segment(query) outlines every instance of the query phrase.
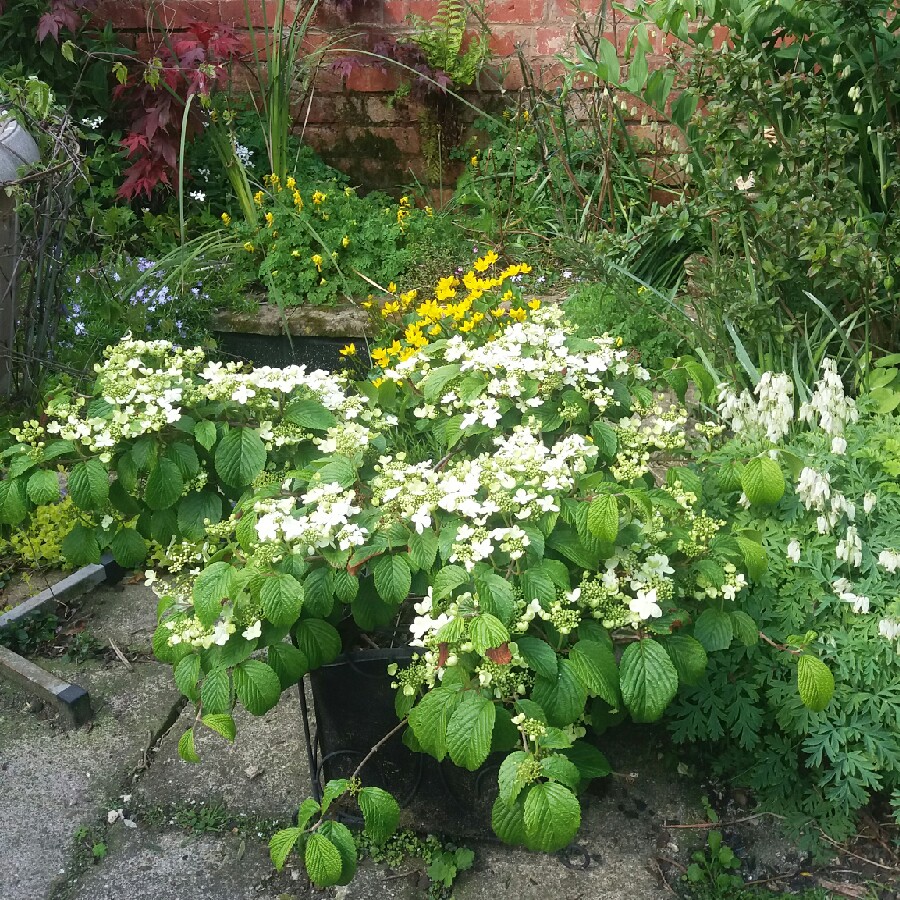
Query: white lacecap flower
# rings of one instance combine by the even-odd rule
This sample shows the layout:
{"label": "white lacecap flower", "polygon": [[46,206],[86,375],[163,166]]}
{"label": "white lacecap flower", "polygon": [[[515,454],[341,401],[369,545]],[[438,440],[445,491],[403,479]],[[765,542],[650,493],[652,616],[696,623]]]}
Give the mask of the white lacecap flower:
{"label": "white lacecap flower", "polygon": [[651,589],[647,591],[643,590],[638,590],[636,597],[630,600],[629,605],[629,609],[633,612],[638,615],[641,620],[646,620],[652,618],[657,618],[662,616],[662,611],[657,601],[657,593],[656,589]]}
{"label": "white lacecap flower", "polygon": [[242,636],[247,640],[253,640],[260,637],[261,633],[261,620],[256,620],[253,624],[244,629]]}

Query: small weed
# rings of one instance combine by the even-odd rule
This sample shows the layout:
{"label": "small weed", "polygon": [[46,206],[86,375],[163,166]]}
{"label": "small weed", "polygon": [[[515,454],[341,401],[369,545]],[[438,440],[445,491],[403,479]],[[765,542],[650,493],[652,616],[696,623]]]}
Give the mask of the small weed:
{"label": "small weed", "polygon": [[41,649],[54,640],[60,623],[58,617],[52,614],[36,616],[31,616],[0,630],[0,645],[18,654],[25,656],[35,655]]}
{"label": "small weed", "polygon": [[76,864],[80,867],[86,864],[99,864],[107,856],[108,850],[107,844],[103,841],[94,829],[88,826],[81,826],[73,833],[74,853]]}
{"label": "small weed", "polygon": [[79,664],[96,657],[105,650],[103,643],[85,630],[72,635],[62,656],[63,661]]}
{"label": "small weed", "polygon": [[183,807],[173,811],[172,820],[178,826],[197,833],[216,832],[223,832],[229,824],[229,813],[224,804],[213,804],[208,806],[190,807]]}

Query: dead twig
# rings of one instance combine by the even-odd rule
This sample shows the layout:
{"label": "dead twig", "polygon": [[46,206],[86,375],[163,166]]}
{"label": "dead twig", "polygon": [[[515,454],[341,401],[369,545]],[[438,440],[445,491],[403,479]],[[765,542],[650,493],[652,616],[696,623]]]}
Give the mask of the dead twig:
{"label": "dead twig", "polygon": [[124,654],[115,643],[112,638],[109,638],[109,643],[117,657],[123,664],[129,672],[134,672],[134,667]]}

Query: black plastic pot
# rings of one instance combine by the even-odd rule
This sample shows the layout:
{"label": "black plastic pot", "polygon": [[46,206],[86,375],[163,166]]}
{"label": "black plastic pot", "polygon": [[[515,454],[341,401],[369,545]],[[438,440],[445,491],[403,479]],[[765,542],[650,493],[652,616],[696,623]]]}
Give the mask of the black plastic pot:
{"label": "black plastic pot", "polygon": [[[341,656],[334,662],[313,671],[309,674],[315,709],[316,734],[312,739],[311,756],[313,787],[316,792],[330,779],[350,776],[374,746],[398,724],[394,703],[395,694],[387,668],[392,662],[403,666],[411,661],[413,650],[404,648],[355,651]],[[496,794],[497,769],[502,758],[492,758],[477,772],[472,773],[458,767],[448,760],[441,763],[426,754],[411,751],[402,741],[402,732],[398,731],[364,765],[359,777],[364,785],[380,787],[392,793],[406,812],[407,824],[421,829],[459,836],[488,834],[490,826],[490,810]]]}

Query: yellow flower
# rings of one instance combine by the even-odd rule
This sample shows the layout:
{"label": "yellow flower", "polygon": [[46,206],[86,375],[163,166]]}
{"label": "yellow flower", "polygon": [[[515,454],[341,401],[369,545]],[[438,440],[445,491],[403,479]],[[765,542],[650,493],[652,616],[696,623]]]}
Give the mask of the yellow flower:
{"label": "yellow flower", "polygon": [[372,384],[377,388],[378,388],[384,383],[385,379],[380,377],[372,380]]}
{"label": "yellow flower", "polygon": [[470,160],[470,164],[473,168],[477,168],[479,165],[479,159],[477,154],[472,156]]}
{"label": "yellow flower", "polygon": [[410,199],[406,196],[402,196],[399,202],[400,207],[405,208],[409,208],[410,204]]}
{"label": "yellow flower", "polygon": [[400,311],[400,303],[397,301],[392,301],[387,303],[382,307],[381,314],[383,318],[385,318],[392,314]]}
{"label": "yellow flower", "polygon": [[387,288],[388,293],[392,294],[396,293],[397,289],[396,283],[395,285],[394,281],[390,282]]}
{"label": "yellow flower", "polygon": [[344,190],[345,196],[350,197],[354,195],[354,192],[352,188],[348,186],[344,188]]}
{"label": "yellow flower", "polygon": [[341,243],[344,248],[348,247],[350,243],[350,241],[349,237],[345,235],[342,239]]}
{"label": "yellow flower", "polygon": [[261,206],[263,201],[264,195],[262,191],[258,191],[253,197],[254,201],[257,206]]}
{"label": "yellow flower", "polygon": [[298,211],[303,209],[304,205],[301,195],[299,191],[295,190],[293,194],[293,201],[295,206],[297,207]]}
{"label": "yellow flower", "polygon": [[388,365],[390,358],[388,352],[382,348],[377,348],[372,350],[371,356],[374,363],[380,367],[384,367]]}
{"label": "yellow flower", "polygon": [[312,199],[315,205],[320,205],[327,199],[327,195],[317,190],[313,195]]}
{"label": "yellow flower", "polygon": [[299,258],[301,257],[301,253],[298,249],[294,249],[292,252],[291,256],[295,258]]}
{"label": "yellow flower", "polygon": [[230,225],[232,220],[230,215],[226,212],[223,212],[221,216],[221,220],[226,227]]}
{"label": "yellow flower", "polygon": [[435,336],[441,333],[442,329],[440,324],[434,324],[429,328],[428,333],[433,336]]}
{"label": "yellow flower", "polygon": [[317,270],[321,273],[321,269],[323,261],[323,257],[319,254],[314,254],[311,258],[311,260],[314,264]]}
{"label": "yellow flower", "polygon": [[473,329],[475,324],[473,320],[466,320],[459,325],[459,331],[463,333],[467,333]]}
{"label": "yellow flower", "polygon": [[526,108],[522,113],[523,121],[528,122],[530,118],[530,116],[529,111]]}
{"label": "yellow flower", "polygon": [[615,341],[615,346],[617,347],[621,347],[623,343],[623,339],[621,337],[617,337]]}
{"label": "yellow flower", "polygon": [[434,211],[432,207],[431,206],[427,206],[424,208],[425,212],[428,217],[433,217]]}
{"label": "yellow flower", "polygon": [[474,269],[479,272],[484,272],[492,265],[498,261],[499,257],[492,249],[483,257],[475,261],[474,265]]}
{"label": "yellow flower", "polygon": [[361,304],[363,308],[368,309],[372,308],[374,304],[372,300],[370,299],[366,299],[368,300],[362,302]]}
{"label": "yellow flower", "polygon": [[255,249],[253,244],[252,243],[248,241],[243,245],[245,250],[250,253],[253,253]]}
{"label": "yellow flower", "polygon": [[339,350],[340,355],[347,357],[355,355],[357,351],[354,343],[350,343]]}
{"label": "yellow flower", "polygon": [[272,212],[267,212],[265,215],[265,220],[268,227],[272,227],[274,223],[274,216]]}
{"label": "yellow flower", "polygon": [[522,322],[527,318],[527,314],[524,309],[518,308],[509,311],[509,316],[513,319],[518,322]]}
{"label": "yellow flower", "polygon": [[539,309],[541,305],[541,300],[535,298],[528,302],[528,306],[531,310],[535,311]]}
{"label": "yellow flower", "polygon": [[504,293],[501,298],[503,302],[511,302],[514,298],[513,291],[508,289]]}
{"label": "yellow flower", "polygon": [[498,306],[490,310],[491,315],[495,318],[500,318],[504,316],[506,311],[501,307]]}
{"label": "yellow flower", "polygon": [[400,300],[404,307],[408,306],[416,300],[418,294],[417,290],[413,289],[405,293],[400,296]]}
{"label": "yellow flower", "polygon": [[290,190],[294,190],[296,187],[296,182],[295,177],[291,176],[286,179],[286,187]]}

